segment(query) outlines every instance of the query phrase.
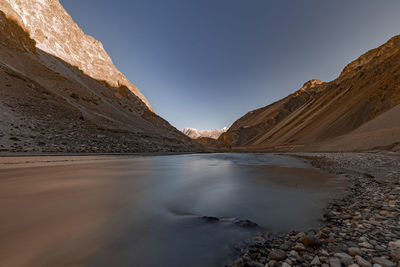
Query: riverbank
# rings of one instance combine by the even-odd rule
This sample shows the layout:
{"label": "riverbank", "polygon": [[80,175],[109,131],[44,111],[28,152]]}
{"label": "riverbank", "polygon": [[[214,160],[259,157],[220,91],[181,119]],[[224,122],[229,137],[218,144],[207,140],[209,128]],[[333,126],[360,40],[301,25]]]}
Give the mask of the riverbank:
{"label": "riverbank", "polygon": [[265,235],[258,235],[254,241],[243,253],[242,257],[234,262],[233,266],[277,267],[308,266],[338,267],[342,266],[363,267],[393,267],[400,266],[400,153],[393,153],[384,152],[380,153],[295,153],[290,155],[304,159],[314,166],[328,173],[345,177],[348,181],[348,187],[344,195],[329,202],[319,228],[311,229],[307,232],[291,232],[277,236]]}
{"label": "riverbank", "polygon": [[0,153],[0,170],[4,169],[22,167],[32,167],[56,165],[79,163],[87,163],[95,161],[108,161],[128,159],[139,157],[164,156],[197,154],[208,153],[206,152],[197,153],[189,152],[150,152],[146,153],[7,153]]}

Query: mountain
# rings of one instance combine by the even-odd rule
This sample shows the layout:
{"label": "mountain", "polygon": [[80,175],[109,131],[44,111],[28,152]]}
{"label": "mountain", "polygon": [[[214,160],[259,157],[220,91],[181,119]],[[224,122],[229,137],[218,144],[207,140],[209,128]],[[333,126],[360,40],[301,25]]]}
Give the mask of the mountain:
{"label": "mountain", "polygon": [[162,151],[201,151],[200,145],[184,135],[155,113],[146,99],[128,79],[117,70],[100,42],[85,34],[72,19],[57,0],[2,0],[0,6],[0,151],[5,152],[139,152]]}
{"label": "mountain", "polygon": [[398,104],[400,103],[400,36],[395,36],[378,48],[369,51],[345,67],[338,78],[330,82],[323,82],[315,79],[308,82],[299,90],[281,100],[264,107],[251,111],[233,123],[227,132],[220,136],[219,141],[228,146],[244,149],[269,150],[313,150],[346,151],[380,149],[397,149],[400,142],[399,120],[400,116]]}
{"label": "mountain", "polygon": [[220,135],[228,130],[227,126],[222,129],[218,129],[204,130],[198,130],[194,128],[184,128],[182,131],[183,133],[191,138],[195,139],[203,137],[215,139],[218,139]]}
{"label": "mountain", "polygon": [[41,1],[37,0],[30,1],[22,0],[4,0],[3,6],[6,14],[12,13],[17,20],[22,22],[24,28],[36,42],[36,47],[70,64],[77,67],[89,76],[95,79],[105,81],[114,87],[125,86],[134,93],[151,109],[150,104],[134,85],[130,83],[126,77],[118,71],[101,43],[92,37],[84,33],[65,10],[58,0],[45,0]]}

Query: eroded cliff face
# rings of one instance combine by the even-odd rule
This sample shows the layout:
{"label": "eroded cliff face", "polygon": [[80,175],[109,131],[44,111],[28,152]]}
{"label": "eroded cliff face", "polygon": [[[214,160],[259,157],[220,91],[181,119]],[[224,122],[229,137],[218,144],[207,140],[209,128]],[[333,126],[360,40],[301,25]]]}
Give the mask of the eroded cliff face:
{"label": "eroded cliff face", "polygon": [[77,67],[92,78],[105,81],[114,87],[126,86],[130,90],[136,95],[152,110],[150,105],[146,99],[134,85],[122,74],[117,70],[108,54],[104,49],[102,43],[90,36],[85,34],[65,10],[58,0],[4,0],[3,6],[8,3],[9,6],[5,12],[21,23],[24,28],[36,42],[38,48],[52,55],[60,58],[70,64]]}
{"label": "eroded cliff face", "polygon": [[[238,147],[251,149],[296,150],[318,150],[322,149],[335,150],[361,149],[372,149],[378,134],[374,135],[374,140],[363,140],[363,145],[357,146],[342,145],[337,147],[327,146],[330,141],[341,136],[349,134],[369,121],[378,117],[400,103],[400,36],[395,36],[383,45],[366,53],[346,66],[338,78],[330,82],[324,83],[315,79],[308,82],[299,90],[285,98],[270,105],[250,112],[235,122],[226,133],[222,134],[219,140],[225,142],[226,146]],[[400,141],[400,135],[392,136],[394,131],[387,131],[386,133],[380,132],[380,147],[389,147]],[[386,129],[393,128],[389,125],[385,125]],[[347,144],[342,139],[341,144]]]}

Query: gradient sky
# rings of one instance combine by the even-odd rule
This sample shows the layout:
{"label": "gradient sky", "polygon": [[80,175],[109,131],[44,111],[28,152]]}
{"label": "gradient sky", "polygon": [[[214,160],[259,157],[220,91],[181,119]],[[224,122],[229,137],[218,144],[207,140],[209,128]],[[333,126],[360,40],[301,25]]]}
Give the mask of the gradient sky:
{"label": "gradient sky", "polygon": [[65,8],[84,31],[102,42],[117,68],[131,80],[147,98],[157,113],[179,129],[186,127],[194,127],[199,129],[220,128],[231,125],[234,121],[249,111],[269,104],[299,89],[303,83],[313,78],[329,81],[337,77],[345,65],[365,52],[382,44],[391,37],[400,33],[400,0],[337,0],[333,1],[313,0],[274,0],[105,0],[60,0]]}

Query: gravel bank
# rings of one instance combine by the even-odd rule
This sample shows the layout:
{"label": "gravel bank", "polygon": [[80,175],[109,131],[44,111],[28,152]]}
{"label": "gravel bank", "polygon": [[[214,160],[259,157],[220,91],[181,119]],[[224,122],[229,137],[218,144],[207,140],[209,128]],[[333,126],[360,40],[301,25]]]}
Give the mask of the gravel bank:
{"label": "gravel bank", "polygon": [[319,229],[311,229],[307,232],[292,232],[277,236],[264,234],[257,236],[239,259],[234,262],[232,266],[276,267],[309,266],[338,267],[343,266],[360,267],[400,267],[400,154],[395,153],[297,153],[292,155],[309,161],[312,165],[332,174],[343,176],[347,178],[349,185],[344,195],[339,199],[334,199],[328,204]]}

